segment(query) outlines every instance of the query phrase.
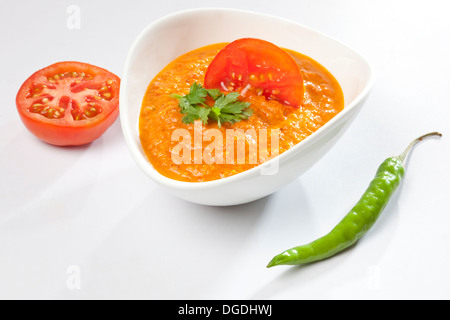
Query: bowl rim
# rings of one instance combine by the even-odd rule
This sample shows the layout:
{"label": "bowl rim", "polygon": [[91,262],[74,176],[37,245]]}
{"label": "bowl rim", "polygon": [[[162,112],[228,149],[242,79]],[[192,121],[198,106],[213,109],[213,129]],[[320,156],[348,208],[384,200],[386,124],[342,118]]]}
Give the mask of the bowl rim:
{"label": "bowl rim", "polygon": [[[273,15],[249,10],[214,7],[202,7],[177,11],[163,16],[155,20],[148,25],[137,35],[128,51],[123,69],[120,92],[119,104],[120,114],[120,120],[123,133],[127,146],[133,158],[144,172],[154,180],[164,186],[181,190],[197,190],[210,188],[219,185],[229,184],[258,174],[263,166],[270,166],[276,161],[281,161],[300,149],[305,148],[316,140],[316,137],[333,126],[337,122],[343,118],[363,100],[368,96],[372,89],[375,81],[375,74],[373,65],[366,57],[356,50],[337,39],[315,29],[291,20]],[[309,31],[316,34],[321,37],[338,44],[352,52],[357,56],[366,64],[369,74],[366,84],[359,94],[340,112],[317,130],[285,152],[262,164],[232,176],[210,181],[196,182],[181,181],[169,178],[158,172],[139,148],[133,136],[132,129],[127,125],[128,112],[127,103],[124,97],[128,87],[128,71],[132,62],[132,58],[136,48],[146,36],[148,32],[156,26],[166,21],[187,15],[202,12],[220,12],[246,14],[268,18],[291,24]]]}

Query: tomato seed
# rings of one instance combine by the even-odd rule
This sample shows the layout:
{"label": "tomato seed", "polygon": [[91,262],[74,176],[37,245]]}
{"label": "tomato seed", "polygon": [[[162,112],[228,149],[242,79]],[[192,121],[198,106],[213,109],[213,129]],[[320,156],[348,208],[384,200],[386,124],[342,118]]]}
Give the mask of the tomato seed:
{"label": "tomato seed", "polygon": [[37,103],[35,104],[34,104],[29,108],[28,109],[29,112],[39,114],[47,118],[52,119],[59,119],[65,116],[64,115],[65,110],[61,108],[57,109],[51,106],[45,106],[44,108],[43,104]]}

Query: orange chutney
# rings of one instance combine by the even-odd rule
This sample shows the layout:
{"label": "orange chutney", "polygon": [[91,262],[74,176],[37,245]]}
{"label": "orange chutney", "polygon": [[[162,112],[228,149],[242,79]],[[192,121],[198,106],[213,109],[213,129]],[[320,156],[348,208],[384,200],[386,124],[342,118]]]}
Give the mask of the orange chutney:
{"label": "orange chutney", "polygon": [[[218,163],[195,162],[193,155],[190,162],[177,163],[173,161],[173,150],[181,142],[172,136],[176,129],[186,129],[194,138],[194,127],[198,132],[199,124],[186,124],[182,122],[183,115],[180,111],[179,102],[172,94],[186,95],[194,82],[203,84],[206,71],[213,58],[227,43],[219,43],[200,48],[180,56],[164,68],[150,83],[143,100],[139,121],[140,141],[148,160],[159,173],[171,179],[190,182],[200,182],[221,179],[250,169],[268,160],[255,156],[256,161],[249,161],[250,145],[257,143],[254,136],[246,135],[245,161],[226,161]],[[282,104],[274,100],[268,100],[250,88],[239,100],[251,103],[250,107],[254,112],[250,118],[233,124],[223,122],[220,129],[216,121],[210,121],[205,125],[201,125],[201,132],[210,129],[218,129],[225,138],[229,129],[257,130],[266,129],[268,133],[268,149],[270,149],[270,130],[278,129],[278,153],[280,154],[291,148],[320,128],[342,110],[344,106],[343,92],[337,80],[322,66],[311,58],[291,50],[284,49],[292,56],[299,66],[302,73],[305,91],[303,105],[296,109]],[[212,141],[202,141],[203,152]],[[192,144],[187,148],[194,154],[195,144],[192,138]],[[224,141],[223,154],[227,153]]]}

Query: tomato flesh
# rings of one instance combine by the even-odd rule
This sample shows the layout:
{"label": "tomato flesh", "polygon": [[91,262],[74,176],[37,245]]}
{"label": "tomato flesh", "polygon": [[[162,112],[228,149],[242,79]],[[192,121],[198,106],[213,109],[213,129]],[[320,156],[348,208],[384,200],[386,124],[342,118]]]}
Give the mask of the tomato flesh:
{"label": "tomato flesh", "polygon": [[118,112],[120,80],[116,75],[104,69],[89,64],[78,62],[59,62],[36,72],[26,80],[19,90],[16,99],[16,103],[19,114],[24,124],[32,133],[45,142],[58,146],[81,145],[89,143],[100,137],[112,124],[118,118]]}
{"label": "tomato flesh", "polygon": [[230,43],[219,52],[208,67],[205,77],[205,82],[204,84],[206,88],[217,88],[226,91],[238,91],[245,92],[250,89],[254,89],[259,95],[263,95],[268,99],[276,100],[286,105],[296,108],[300,107],[303,101],[304,89],[303,78],[299,67],[292,57],[284,50],[269,42],[263,40],[250,38],[243,38]]}

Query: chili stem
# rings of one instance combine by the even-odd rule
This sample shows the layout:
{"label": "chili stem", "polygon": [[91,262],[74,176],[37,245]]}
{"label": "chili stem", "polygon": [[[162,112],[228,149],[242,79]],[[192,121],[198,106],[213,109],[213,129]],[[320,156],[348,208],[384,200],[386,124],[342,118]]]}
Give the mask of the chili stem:
{"label": "chili stem", "polygon": [[407,157],[412,148],[419,142],[428,137],[433,136],[437,136],[441,137],[442,135],[441,133],[437,132],[430,132],[432,133],[425,134],[412,141],[402,154],[398,156],[398,160],[399,159],[403,162],[401,163],[405,163]]}

